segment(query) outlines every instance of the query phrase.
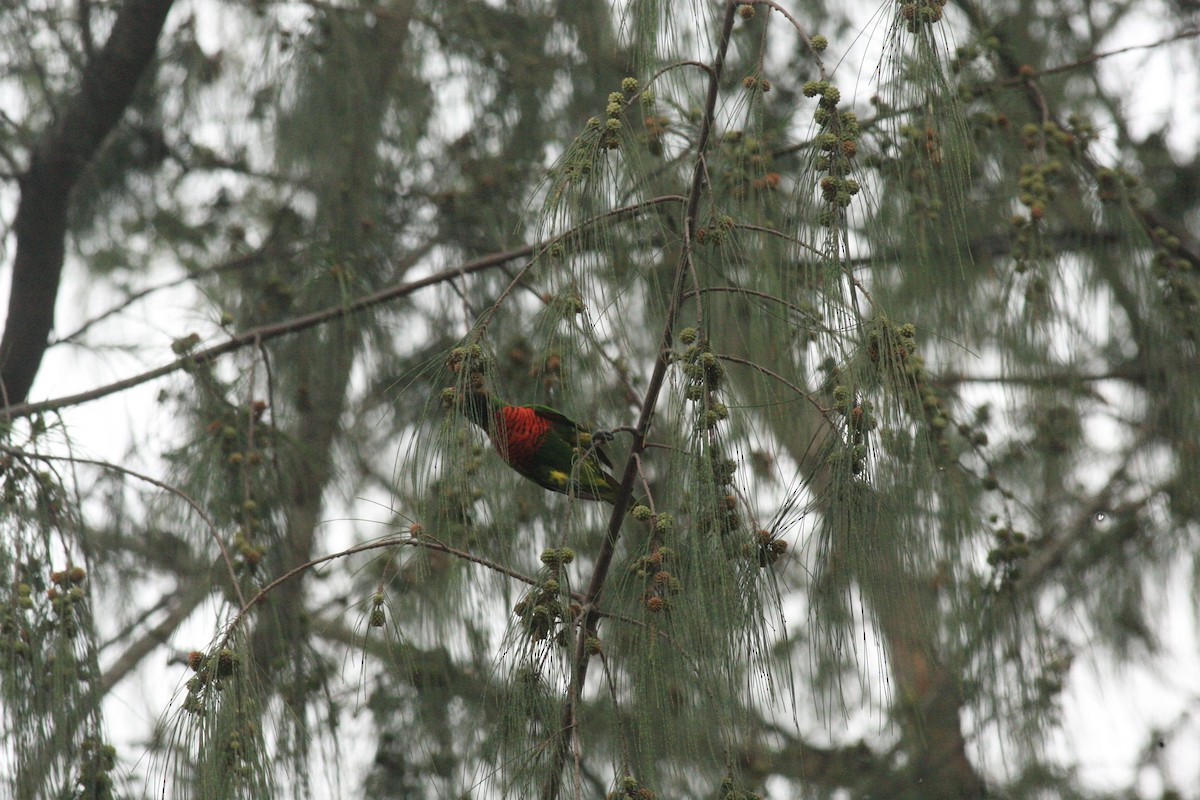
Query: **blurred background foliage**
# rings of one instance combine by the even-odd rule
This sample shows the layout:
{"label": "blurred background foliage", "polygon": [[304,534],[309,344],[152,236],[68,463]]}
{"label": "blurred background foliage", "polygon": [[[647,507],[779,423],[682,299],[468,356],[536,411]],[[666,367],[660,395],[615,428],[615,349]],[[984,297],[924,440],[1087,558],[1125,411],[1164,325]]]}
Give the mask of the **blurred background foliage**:
{"label": "blurred background foliage", "polygon": [[[1081,675],[1170,670],[1195,631],[1198,519],[1197,221],[1200,217],[1194,110],[1139,119],[1158,82],[1197,80],[1196,9],[1189,3],[906,0],[873,4],[551,0],[375,3],[195,0],[174,3],[125,112],[70,186],[64,281],[32,403],[10,403],[0,445],[0,680],[5,791],[15,797],[683,797],[742,798],[1187,797],[1195,783],[1195,681],[1165,682],[1172,712],[1106,776],[1066,699]],[[12,227],[38,153],[50,154],[107,36],[149,2],[3,3],[0,139],[6,262],[37,229]],[[542,403],[613,435],[614,476],[633,476],[615,508],[546,491],[507,468],[453,399],[479,385],[514,404]],[[122,699],[148,685],[149,721]],[[109,382],[166,363],[132,388]]]}

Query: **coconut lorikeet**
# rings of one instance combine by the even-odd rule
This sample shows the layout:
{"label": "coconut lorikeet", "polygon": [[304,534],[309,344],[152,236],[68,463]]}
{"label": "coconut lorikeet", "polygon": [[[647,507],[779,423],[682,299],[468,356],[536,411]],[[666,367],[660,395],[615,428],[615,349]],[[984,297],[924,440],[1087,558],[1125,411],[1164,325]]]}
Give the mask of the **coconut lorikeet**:
{"label": "coconut lorikeet", "polygon": [[604,501],[614,505],[620,484],[607,470],[612,468],[611,461],[587,428],[552,408],[541,405],[510,405],[499,400],[485,390],[478,388],[467,392],[459,408],[469,420],[484,430],[500,457],[520,474],[549,490],[573,495],[583,499]]}

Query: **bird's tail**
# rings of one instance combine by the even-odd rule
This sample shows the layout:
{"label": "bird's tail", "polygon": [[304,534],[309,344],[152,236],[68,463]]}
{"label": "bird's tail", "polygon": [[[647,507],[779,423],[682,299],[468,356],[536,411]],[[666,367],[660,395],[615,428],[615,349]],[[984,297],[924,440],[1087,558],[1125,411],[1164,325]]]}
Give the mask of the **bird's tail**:
{"label": "bird's tail", "polygon": [[[607,482],[601,498],[611,504],[615,505],[620,489],[620,482],[606,474]],[[646,502],[636,494],[631,494],[626,511],[627,515],[631,513],[639,506],[649,506]]]}

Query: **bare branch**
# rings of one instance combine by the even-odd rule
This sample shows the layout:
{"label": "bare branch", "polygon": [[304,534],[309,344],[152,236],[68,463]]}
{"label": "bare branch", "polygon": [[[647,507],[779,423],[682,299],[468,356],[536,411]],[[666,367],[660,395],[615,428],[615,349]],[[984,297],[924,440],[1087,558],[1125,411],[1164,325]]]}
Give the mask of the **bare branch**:
{"label": "bare branch", "polygon": [[[128,378],[87,391],[40,402],[17,404],[0,409],[0,414],[12,419],[89,402],[198,365],[210,362],[223,355],[276,338],[308,329],[414,293],[422,289],[448,281],[460,276],[482,271],[544,251],[550,243],[538,243],[483,257],[430,275],[423,278],[389,287],[341,305],[328,307],[296,318],[249,329],[233,336],[229,340]],[[565,236],[615,216],[635,215],[649,207],[666,202],[680,202],[682,197],[666,196],[623,207],[586,221]],[[532,263],[519,272],[506,292],[511,290],[531,267]]]}
{"label": "bare branch", "polygon": [[53,324],[56,299],[64,259],[68,209],[77,180],[132,101],[135,88],[154,55],[158,38],[173,0],[128,0],[118,14],[107,42],[83,70],[80,88],[52,129],[48,130],[32,154],[30,166],[20,180],[21,198],[13,225],[17,242],[7,320],[0,346],[0,395],[6,405],[24,402],[40,365]]}

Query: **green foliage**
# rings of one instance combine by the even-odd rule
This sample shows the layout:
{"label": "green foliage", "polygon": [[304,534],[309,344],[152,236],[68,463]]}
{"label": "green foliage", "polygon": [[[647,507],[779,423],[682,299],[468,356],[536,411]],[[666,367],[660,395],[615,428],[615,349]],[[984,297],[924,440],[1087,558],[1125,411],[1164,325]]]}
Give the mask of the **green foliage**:
{"label": "green foliage", "polygon": [[[63,419],[16,410],[0,440],[0,692],[9,790],[16,797],[1099,797],[1049,744],[1067,723],[1063,701],[1080,663],[1149,665],[1170,645],[1162,612],[1185,578],[1194,587],[1200,457],[1195,161],[1171,157],[1164,134],[1130,135],[1120,99],[1097,87],[1103,42],[1051,22],[1031,3],[894,2],[864,30],[839,4],[559,3],[222,4],[188,9],[160,44],[154,72],[73,197],[71,246],[97,286],[189,291],[145,342],[129,344],[172,375],[124,456],[84,456],[106,448],[62,401]],[[547,490],[510,469],[461,410],[483,391],[520,405],[550,405],[607,441],[615,478],[633,483],[609,505]],[[65,28],[49,7],[2,16],[0,34],[16,48],[1,86],[23,100],[21,118],[0,125],[0,152],[17,175],[118,10],[83,4]],[[177,688],[144,755],[140,739],[118,739],[107,698],[140,667]],[[120,335],[107,315],[63,338],[81,346]],[[143,297],[130,293],[111,313],[127,322]],[[164,259],[182,275],[155,289]],[[342,767],[373,751],[364,775]]]}

